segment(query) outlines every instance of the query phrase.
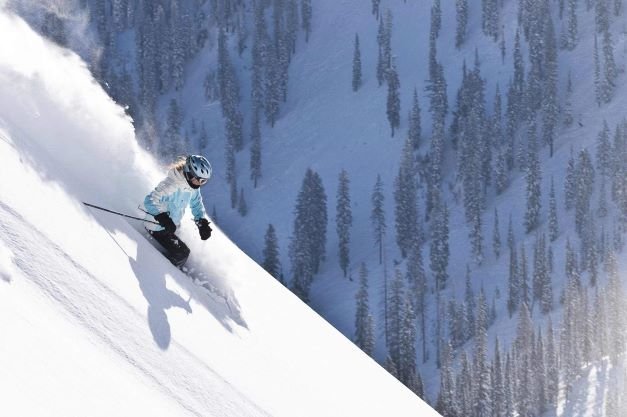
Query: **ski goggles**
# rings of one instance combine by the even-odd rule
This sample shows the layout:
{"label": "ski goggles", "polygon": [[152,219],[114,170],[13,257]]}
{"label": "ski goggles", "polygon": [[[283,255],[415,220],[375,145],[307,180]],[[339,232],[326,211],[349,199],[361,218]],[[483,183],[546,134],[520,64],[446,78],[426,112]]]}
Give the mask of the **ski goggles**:
{"label": "ski goggles", "polygon": [[206,178],[201,178],[193,175],[193,174],[186,172],[185,173],[186,177],[190,180],[188,181],[194,181],[199,185],[204,185],[209,180]]}
{"label": "ski goggles", "polygon": [[194,179],[199,185],[203,185],[209,181],[205,178],[201,178],[193,176],[191,177],[193,182]]}

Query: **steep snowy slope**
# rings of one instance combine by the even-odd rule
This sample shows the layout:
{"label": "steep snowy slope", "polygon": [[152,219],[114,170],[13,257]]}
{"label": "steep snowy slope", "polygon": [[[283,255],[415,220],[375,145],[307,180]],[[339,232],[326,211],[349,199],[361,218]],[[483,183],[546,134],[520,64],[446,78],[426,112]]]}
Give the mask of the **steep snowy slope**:
{"label": "steep snowy slope", "polygon": [[133,214],[137,204],[163,172],[135,145],[131,123],[101,90],[78,57],[39,38],[22,20],[2,12],[0,19],[0,245],[0,370],[3,415],[69,415],[322,416],[438,415],[268,275],[217,230],[208,242],[200,242],[190,220],[183,226],[182,235],[192,248],[192,262],[209,275],[215,294],[204,293],[164,259],[143,236],[140,225],[131,225],[121,218],[86,209],[80,201],[88,201]]}

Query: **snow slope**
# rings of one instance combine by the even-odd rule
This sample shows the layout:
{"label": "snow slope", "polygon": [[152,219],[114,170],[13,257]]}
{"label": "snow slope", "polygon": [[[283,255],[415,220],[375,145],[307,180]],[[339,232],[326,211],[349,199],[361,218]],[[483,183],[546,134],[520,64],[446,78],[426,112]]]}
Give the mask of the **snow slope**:
{"label": "snow slope", "polygon": [[0,385],[2,414],[64,416],[68,415],[239,416],[434,416],[438,415],[247,257],[218,229],[209,241],[201,242],[190,220],[182,228],[182,235],[192,250],[191,262],[208,275],[216,292],[212,294],[202,291],[163,258],[142,235],[142,228],[119,217],[87,209],[81,200],[137,215],[136,205],[164,172],[136,145],[130,120],[102,91],[78,57],[41,39],[19,18],[0,12],[0,240]]}

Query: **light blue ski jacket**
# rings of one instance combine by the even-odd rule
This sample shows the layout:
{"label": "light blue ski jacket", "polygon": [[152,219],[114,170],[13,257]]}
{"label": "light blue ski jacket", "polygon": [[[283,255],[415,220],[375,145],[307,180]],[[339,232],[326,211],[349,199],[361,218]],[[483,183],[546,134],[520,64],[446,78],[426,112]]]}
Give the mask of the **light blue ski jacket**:
{"label": "light blue ski jacket", "polygon": [[[195,221],[206,217],[206,213],[201,194],[199,189],[195,189],[190,186],[184,176],[183,172],[176,169],[171,169],[168,173],[166,178],[158,184],[154,190],[145,197],[143,205],[146,212],[148,213],[145,218],[151,221],[155,221],[153,216],[163,212],[168,212],[171,218],[178,228],[185,211],[190,205]],[[151,223],[145,223],[146,228],[150,230],[158,231],[165,229],[159,225]]]}

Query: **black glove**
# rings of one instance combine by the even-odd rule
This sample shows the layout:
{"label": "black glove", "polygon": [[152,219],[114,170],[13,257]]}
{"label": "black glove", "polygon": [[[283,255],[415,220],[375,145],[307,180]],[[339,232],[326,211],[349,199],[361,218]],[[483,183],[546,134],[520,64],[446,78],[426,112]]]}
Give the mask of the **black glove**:
{"label": "black glove", "polygon": [[154,218],[163,228],[164,226],[165,231],[169,233],[174,233],[176,230],[176,226],[173,221],[168,214],[169,213],[164,212],[162,213],[158,213],[160,214],[154,216]]}
{"label": "black glove", "polygon": [[207,219],[203,218],[196,222],[196,224],[199,230],[200,236],[202,240],[207,240],[211,235],[212,230]]}

